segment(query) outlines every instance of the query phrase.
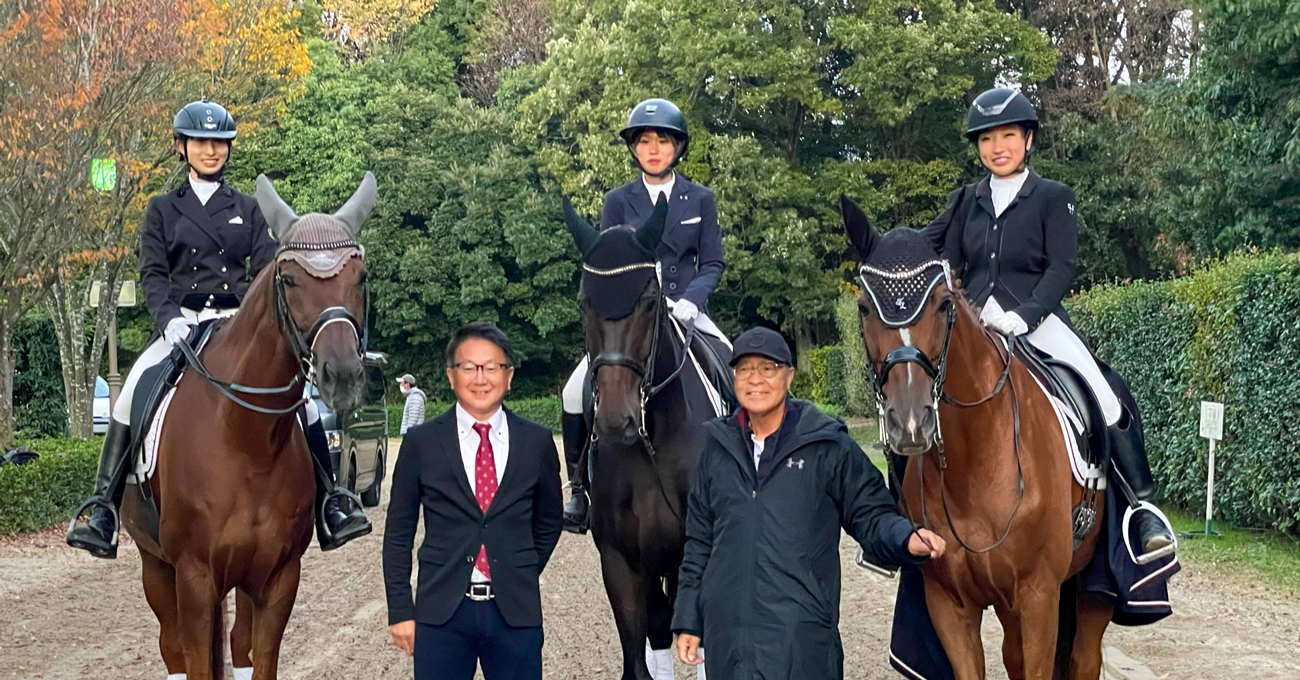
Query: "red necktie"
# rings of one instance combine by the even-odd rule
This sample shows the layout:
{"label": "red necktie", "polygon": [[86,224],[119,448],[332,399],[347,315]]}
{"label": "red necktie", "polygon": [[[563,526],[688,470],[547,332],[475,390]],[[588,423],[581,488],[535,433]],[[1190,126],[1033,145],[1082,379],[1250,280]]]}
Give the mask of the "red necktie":
{"label": "red necktie", "polygon": [[[480,436],[480,443],[477,450],[475,466],[475,478],[476,486],[475,495],[481,510],[486,513],[498,488],[496,469],[492,446],[489,440],[490,425],[485,423],[477,423],[472,427]],[[490,579],[490,571],[485,546],[481,546],[475,565],[482,574]]]}

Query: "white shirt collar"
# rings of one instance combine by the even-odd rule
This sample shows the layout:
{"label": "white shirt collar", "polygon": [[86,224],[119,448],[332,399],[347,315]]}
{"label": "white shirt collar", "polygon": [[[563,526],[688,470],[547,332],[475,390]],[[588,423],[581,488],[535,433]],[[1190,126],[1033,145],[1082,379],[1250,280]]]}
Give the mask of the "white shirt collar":
{"label": "white shirt collar", "polygon": [[642,182],[650,196],[652,204],[655,204],[656,197],[662,193],[667,195],[668,199],[672,197],[676,179],[676,173],[673,172],[666,183],[655,185],[648,182],[644,172],[642,175]]}
{"label": "white shirt collar", "polygon": [[187,178],[194,193],[199,200],[204,206],[220,187],[220,182],[204,182],[196,181],[192,175]]}
{"label": "white shirt collar", "polygon": [[[458,402],[455,406],[456,418],[460,437],[464,437],[474,433],[473,426],[479,421],[469,414]],[[497,410],[486,422],[491,426],[491,432],[501,438],[506,421],[505,410],[499,406]]]}

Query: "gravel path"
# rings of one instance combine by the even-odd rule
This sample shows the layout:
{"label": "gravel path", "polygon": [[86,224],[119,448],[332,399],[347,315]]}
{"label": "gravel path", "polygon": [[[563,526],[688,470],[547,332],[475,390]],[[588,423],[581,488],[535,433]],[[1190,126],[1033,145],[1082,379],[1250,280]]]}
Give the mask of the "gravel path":
{"label": "gravel path", "polygon": [[[0,679],[74,680],[96,678],[163,680],[167,675],[157,651],[157,624],[142,595],[138,551],[128,542],[115,562],[102,561],[64,547],[61,529],[0,541]],[[1300,596],[1258,583],[1253,576],[1186,562],[1170,588],[1176,615],[1158,624],[1139,629],[1112,628],[1107,635],[1107,677],[1128,680],[1196,679],[1201,680],[1300,679]],[[306,556],[297,605],[285,636],[281,678],[359,680],[410,677],[410,661],[388,643],[380,551],[385,502],[369,512],[377,532],[327,556],[312,548]],[[620,667],[617,637],[600,580],[596,552],[589,537],[564,535],[542,579],[547,638],[543,657],[548,679],[616,678]],[[894,583],[878,581],[853,565],[854,544],[845,540],[841,548],[844,573],[841,626],[846,656],[846,678],[864,680],[900,678],[885,663]],[[991,614],[984,623],[991,678],[1005,678],[999,655],[1000,632]],[[695,677],[685,666],[678,665],[679,680]]]}

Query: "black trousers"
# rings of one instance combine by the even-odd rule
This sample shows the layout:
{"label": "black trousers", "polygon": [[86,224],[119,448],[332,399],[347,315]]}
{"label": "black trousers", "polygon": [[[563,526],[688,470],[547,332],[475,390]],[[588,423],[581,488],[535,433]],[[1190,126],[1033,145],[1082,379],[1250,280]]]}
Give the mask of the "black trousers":
{"label": "black trousers", "polygon": [[542,680],[541,652],[544,638],[542,626],[517,628],[507,625],[494,601],[478,602],[466,597],[451,618],[442,625],[417,624],[414,649],[414,680],[473,680],[477,664],[481,664],[485,680]]}

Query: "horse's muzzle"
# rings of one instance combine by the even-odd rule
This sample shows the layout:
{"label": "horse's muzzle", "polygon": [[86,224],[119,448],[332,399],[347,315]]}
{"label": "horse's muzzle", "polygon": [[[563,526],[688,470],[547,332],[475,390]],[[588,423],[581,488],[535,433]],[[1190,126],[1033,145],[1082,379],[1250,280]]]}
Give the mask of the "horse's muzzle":
{"label": "horse's muzzle", "polygon": [[622,446],[630,446],[636,443],[640,438],[640,428],[634,415],[629,413],[624,415],[605,418],[597,413],[594,424],[597,437],[600,441]]}
{"label": "horse's muzzle", "polygon": [[315,382],[325,403],[332,409],[338,412],[355,410],[363,404],[365,393],[365,374],[360,356],[349,357],[329,357],[318,360],[315,365]]}
{"label": "horse's muzzle", "polygon": [[897,455],[908,456],[921,455],[931,448],[936,438],[937,430],[937,417],[934,407],[928,404],[919,408],[900,409],[887,406],[885,414],[885,437],[891,451]]}

